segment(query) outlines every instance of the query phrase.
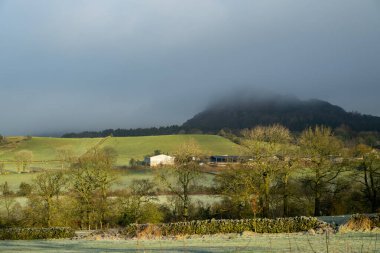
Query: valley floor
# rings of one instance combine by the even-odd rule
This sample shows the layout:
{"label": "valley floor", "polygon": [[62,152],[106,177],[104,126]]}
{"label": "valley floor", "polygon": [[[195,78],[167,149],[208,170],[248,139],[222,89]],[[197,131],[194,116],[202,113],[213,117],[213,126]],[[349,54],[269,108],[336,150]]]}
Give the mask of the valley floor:
{"label": "valley floor", "polygon": [[252,233],[215,235],[201,236],[194,236],[182,238],[148,240],[66,240],[6,241],[0,241],[0,252],[64,252],[128,252],[190,252],[194,253],[199,252],[325,252],[336,253],[343,252],[347,253],[360,252],[380,252],[380,234],[375,232],[355,232],[350,233],[340,233],[327,235],[323,234],[295,233],[296,234],[256,234]]}

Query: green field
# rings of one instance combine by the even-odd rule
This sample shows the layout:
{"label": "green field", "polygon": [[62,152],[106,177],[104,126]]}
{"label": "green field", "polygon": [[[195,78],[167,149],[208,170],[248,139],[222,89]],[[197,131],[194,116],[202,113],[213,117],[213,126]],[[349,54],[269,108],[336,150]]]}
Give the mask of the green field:
{"label": "green field", "polygon": [[33,152],[33,160],[52,160],[56,159],[56,152],[58,148],[66,147],[71,149],[75,154],[80,155],[82,154],[101,140],[101,138],[74,138],[62,138],[40,137],[33,137],[29,140],[25,139],[21,139],[18,143],[14,142],[9,145],[0,146],[0,160],[14,160],[15,153],[21,150],[29,150]]}
{"label": "green field", "polygon": [[[5,161],[14,160],[15,153],[21,150],[29,150],[33,152],[33,161],[45,161],[57,159],[57,149],[62,148],[70,148],[76,156],[80,156],[90,149],[96,146],[114,148],[118,154],[118,159],[116,163],[119,166],[128,165],[130,158],[143,159],[145,155],[151,154],[156,150],[160,150],[165,153],[171,154],[175,152],[181,144],[191,139],[197,142],[204,153],[210,155],[239,154],[239,146],[225,138],[214,135],[169,135],[165,136],[127,137],[95,138],[63,138],[33,137],[29,140],[23,137],[10,137],[10,144],[0,146],[0,161]],[[7,181],[12,191],[17,191],[21,182],[31,183],[33,178],[39,173],[16,173],[16,163],[5,163],[5,170],[7,174],[0,175],[0,185]],[[113,187],[118,188],[126,187],[133,179],[153,179],[155,171],[151,170],[132,171],[123,169],[118,177],[120,181]],[[60,162],[45,162],[43,163],[34,163],[29,166],[33,168],[60,168]],[[205,184],[211,183],[212,176],[204,174],[204,178]]]}
{"label": "green field", "polygon": [[152,240],[55,240],[17,241],[4,241],[0,243],[0,252],[8,253],[23,252],[86,252],[90,253],[97,252],[175,252],[265,252],[296,252],[303,253],[314,252],[349,253],[360,252],[364,253],[380,252],[380,247],[377,233],[358,233],[340,234],[342,233],[327,235],[310,235],[296,233],[298,234],[251,234],[247,235],[231,234],[202,236],[187,238],[166,239]]}
{"label": "green field", "polygon": [[239,153],[239,146],[231,141],[220,136],[212,135],[167,135],[165,136],[155,136],[133,137],[114,137],[110,138],[101,145],[103,147],[107,146],[112,147],[117,151],[119,156],[118,158],[117,165],[124,165],[128,164],[131,158],[142,160],[144,156],[152,153],[156,150],[160,150],[161,152],[171,154],[175,152],[181,144],[192,139],[197,142],[204,153],[210,155],[222,155],[226,154],[230,155]]}
{"label": "green field", "polygon": [[[125,137],[114,137],[105,139],[99,138],[64,138],[34,137],[29,140],[20,137],[17,142],[15,141],[8,145],[0,146],[0,161],[9,160],[13,160],[16,153],[21,150],[29,150],[33,152],[33,160],[39,161],[44,160],[53,160],[57,158],[57,149],[66,147],[72,150],[75,155],[79,156],[98,144],[101,147],[111,147],[115,149],[118,155],[117,165],[128,165],[130,158],[143,159],[145,155],[151,154],[156,150],[171,154],[175,152],[181,144],[191,139],[195,140],[205,154],[221,155],[226,154],[230,155],[239,153],[239,146],[231,141],[220,136],[212,135],[168,135],[164,136]],[[11,140],[16,140],[16,137],[12,137]]]}
{"label": "green field", "polygon": [[[138,180],[143,179],[154,180],[155,176],[155,169],[134,170],[126,169],[121,169],[123,170],[118,170],[114,173],[117,173],[117,180],[113,185],[112,189],[121,189],[129,186],[133,180]],[[22,174],[14,173],[0,175],[0,185],[7,181],[11,191],[17,192],[19,188],[20,183],[23,182],[31,184],[33,180],[39,173],[20,173]],[[198,181],[199,184],[207,186],[212,184],[213,176],[209,174],[204,173]]]}

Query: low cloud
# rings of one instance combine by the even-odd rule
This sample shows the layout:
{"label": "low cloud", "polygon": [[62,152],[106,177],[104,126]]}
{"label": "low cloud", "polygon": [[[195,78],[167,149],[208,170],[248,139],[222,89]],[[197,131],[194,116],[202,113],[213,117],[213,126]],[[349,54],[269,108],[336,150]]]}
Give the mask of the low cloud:
{"label": "low cloud", "polygon": [[184,1],[167,0],[161,1],[133,0],[92,1],[4,0],[0,2],[0,112],[2,118],[0,134],[31,134],[35,133],[90,130],[106,128],[123,128],[158,125],[180,124],[210,104],[216,99],[241,89],[260,89],[285,94],[293,94],[302,99],[315,98],[325,99],[346,109],[380,116],[379,104],[377,96],[380,92],[380,31],[379,4],[372,0],[335,0],[324,2],[306,2],[302,0],[228,1],[221,0],[205,1]]}

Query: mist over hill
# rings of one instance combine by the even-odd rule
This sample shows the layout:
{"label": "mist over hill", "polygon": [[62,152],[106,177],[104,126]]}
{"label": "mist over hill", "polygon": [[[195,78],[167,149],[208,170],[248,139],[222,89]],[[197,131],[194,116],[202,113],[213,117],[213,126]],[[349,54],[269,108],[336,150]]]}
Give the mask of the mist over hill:
{"label": "mist over hill", "polygon": [[259,125],[270,125],[276,123],[282,124],[293,131],[301,131],[308,127],[316,125],[326,125],[334,128],[345,125],[356,131],[380,131],[380,117],[365,115],[355,112],[347,112],[339,106],[333,105],[328,102],[316,99],[306,100],[301,100],[293,96],[272,95],[274,94],[256,96],[249,94],[245,94],[237,96],[227,97],[213,104],[206,109],[184,123],[182,127],[188,129],[200,129],[206,132],[210,132],[219,130],[223,128],[236,129],[250,128]]}
{"label": "mist over hill", "polygon": [[95,137],[118,136],[138,136],[167,135],[183,133],[212,133],[216,134],[220,129],[240,130],[246,128],[250,128],[260,125],[269,125],[277,123],[283,125],[293,131],[301,131],[308,127],[318,125],[324,125],[336,128],[343,125],[356,132],[365,131],[376,131],[380,132],[380,117],[361,114],[357,112],[347,112],[340,107],[325,101],[316,99],[306,100],[301,100],[294,96],[288,96],[272,94],[263,94],[257,95],[247,92],[243,92],[238,95],[231,95],[223,98],[212,104],[206,109],[185,122],[183,125],[175,125],[163,127],[142,128],[130,129],[109,129],[101,131],[87,131],[79,133],[68,133],[63,135],[63,137],[79,138],[83,137],[87,137],[91,138]]}

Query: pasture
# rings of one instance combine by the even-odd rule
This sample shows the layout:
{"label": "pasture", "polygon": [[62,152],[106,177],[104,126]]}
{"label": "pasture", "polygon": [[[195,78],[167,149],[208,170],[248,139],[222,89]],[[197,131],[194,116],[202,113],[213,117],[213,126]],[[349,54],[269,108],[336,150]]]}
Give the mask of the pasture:
{"label": "pasture", "polygon": [[[16,173],[16,163],[8,161],[14,161],[15,154],[19,151],[24,150],[29,150],[33,152],[33,161],[41,161],[43,162],[29,164],[31,169],[53,169],[60,168],[60,162],[48,162],[57,159],[57,150],[62,149],[70,149],[75,156],[81,156],[93,147],[112,147],[117,152],[118,156],[116,163],[117,166],[123,166],[128,165],[131,158],[142,160],[144,156],[152,153],[156,150],[173,155],[181,144],[192,139],[197,142],[204,153],[209,155],[214,154],[220,155],[227,154],[240,154],[239,146],[229,140],[219,136],[213,135],[167,135],[165,136],[123,137],[99,138],[61,138],[39,137],[26,138],[24,137],[9,137],[9,143],[5,145],[0,146],[0,162],[3,161],[5,166],[4,170],[6,173],[0,176],[0,185],[7,181],[12,191],[16,191],[21,182],[31,183],[38,173]],[[123,188],[135,179],[152,179],[154,176],[154,170],[148,170],[134,171],[128,170],[118,170],[118,181],[113,188]],[[205,174],[204,179],[206,183],[210,183],[212,176]]]}
{"label": "pasture", "polygon": [[118,154],[117,165],[127,165],[132,158],[142,160],[145,155],[152,154],[155,150],[159,150],[164,153],[171,154],[176,152],[181,144],[192,139],[199,145],[204,154],[209,155],[239,154],[240,150],[238,145],[223,137],[214,135],[167,135],[163,136],[153,136],[131,137],[113,137],[102,143],[101,147],[111,147],[115,149]]}
{"label": "pasture", "polygon": [[380,246],[378,240],[378,233],[372,232],[361,233],[361,232],[343,234],[341,233],[325,235],[325,234],[310,235],[306,233],[284,234],[229,234],[202,236],[182,237],[151,240],[70,240],[65,239],[61,240],[12,241],[3,241],[0,245],[0,251],[5,253],[24,252],[39,252],[43,253],[56,252],[118,252],[216,252],[300,252],[304,253],[313,252],[324,252],[337,253],[341,252],[350,253],[358,252],[367,253],[380,252]]}
{"label": "pasture", "polygon": [[[173,154],[181,144],[192,139],[198,144],[203,152],[207,155],[239,154],[240,150],[238,145],[223,137],[215,135],[166,135],[162,136],[123,137],[99,138],[62,138],[40,137],[32,137],[31,139],[20,137],[8,137],[11,143],[0,146],[0,161],[15,161],[15,155],[18,151],[25,150],[29,150],[33,152],[33,161],[45,161],[57,159],[57,151],[61,148],[70,149],[75,156],[81,156],[93,147],[111,147],[117,152],[118,156],[116,165],[121,166],[128,165],[131,158],[142,160],[145,155],[152,154],[155,150],[159,150],[164,153]],[[49,165],[57,167],[57,163],[53,164],[48,164],[41,163],[32,166],[48,167]],[[6,168],[14,168],[15,164],[6,164]]]}
{"label": "pasture", "polygon": [[[142,180],[140,179],[154,180],[156,176],[156,169],[118,169],[114,171],[116,178],[117,178],[112,187],[113,190],[121,189],[125,188],[129,186],[133,180]],[[0,175],[0,185],[7,182],[9,187],[11,191],[16,192],[18,191],[21,182],[32,184],[34,178],[40,173],[36,172],[34,173],[20,173],[22,174],[14,173]],[[206,173],[202,173],[198,182],[199,185],[210,186],[213,182],[214,176],[210,174]]]}
{"label": "pasture", "polygon": [[60,148],[66,148],[71,149],[74,154],[78,156],[82,155],[84,153],[89,149],[99,142],[102,138],[62,138],[40,137],[32,137],[31,139],[27,139],[20,137],[17,140],[16,137],[7,137],[12,141],[8,144],[0,146],[0,160],[14,160],[14,157],[17,152],[23,150],[29,150],[33,152],[33,160],[39,160],[37,161],[48,160],[53,160],[57,159],[57,150]]}

